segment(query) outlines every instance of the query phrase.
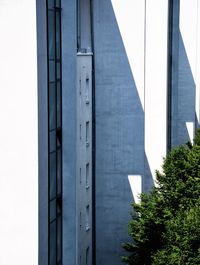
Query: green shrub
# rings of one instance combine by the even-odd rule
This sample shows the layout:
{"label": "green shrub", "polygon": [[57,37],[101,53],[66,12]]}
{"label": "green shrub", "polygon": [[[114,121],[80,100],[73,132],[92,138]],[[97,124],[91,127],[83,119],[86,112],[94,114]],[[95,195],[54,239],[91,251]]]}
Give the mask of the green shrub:
{"label": "green shrub", "polygon": [[129,234],[132,238],[132,242],[123,244],[124,249],[130,253],[121,259],[127,264],[142,265],[196,265],[200,264],[200,130],[197,130],[193,145],[189,144],[180,146],[171,150],[163,161],[162,172],[156,172],[158,186],[152,188],[150,194],[141,194],[141,203],[137,204],[133,203],[132,219],[128,226]]}

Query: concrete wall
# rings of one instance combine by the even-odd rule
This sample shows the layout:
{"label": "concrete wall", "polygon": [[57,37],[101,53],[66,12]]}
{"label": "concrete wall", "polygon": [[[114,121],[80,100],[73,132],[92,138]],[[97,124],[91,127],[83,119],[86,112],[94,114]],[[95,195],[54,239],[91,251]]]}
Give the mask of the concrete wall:
{"label": "concrete wall", "polygon": [[[136,188],[147,192],[152,185],[155,174],[155,169],[159,168],[162,162],[162,157],[166,154],[167,106],[167,67],[168,5],[167,1],[156,0],[152,1],[117,1],[95,0],[94,5],[94,48],[95,56],[96,126],[96,253],[96,261],[98,265],[109,264],[121,264],[120,257],[123,253],[121,243],[128,240],[127,231],[127,224],[130,219],[130,203],[133,199],[130,184],[134,195]],[[129,184],[128,176],[131,183]]]}
{"label": "concrete wall", "polygon": [[93,229],[94,229],[92,220],[93,210],[92,191],[93,193],[92,170],[93,165],[92,160],[92,88],[92,53],[80,53],[80,51],[77,55],[77,88],[76,86],[77,94],[77,119],[76,117],[77,125],[77,133],[76,131],[77,139],[77,152],[76,193],[76,214],[77,232],[76,236],[77,244],[77,251],[76,256],[77,260],[76,265],[81,265],[86,263],[88,265],[93,265],[92,255],[93,249],[93,241],[92,243]]}
{"label": "concrete wall", "polygon": [[39,217],[38,215],[39,223],[39,248],[38,246],[39,254],[39,265],[48,265],[48,116],[47,111],[48,107],[47,88],[47,58],[46,19],[46,1],[37,0],[37,5],[37,60],[38,88],[38,120],[39,118],[38,127],[38,131],[39,165]]}
{"label": "concrete wall", "polygon": [[63,148],[63,265],[76,265],[76,191],[76,50],[77,46],[76,37],[76,1],[67,0],[62,2],[62,91],[62,102],[63,110],[62,112],[63,140],[62,144]]}
{"label": "concrete wall", "polygon": [[0,33],[1,37],[0,48],[0,120],[1,127],[0,132],[0,207],[1,211],[0,226],[0,264],[4,264],[8,265],[17,264],[25,265],[27,264],[34,265],[38,264],[38,148],[37,93],[37,60],[36,37],[36,4],[34,0],[2,0],[0,3]]}
{"label": "concrete wall", "polygon": [[[127,239],[126,233],[127,229],[126,224],[130,218],[129,213],[129,203],[132,199],[127,175],[131,184],[133,195],[139,190],[148,191],[152,185],[155,178],[155,170],[161,168],[162,160],[167,150],[167,139],[171,142],[172,146],[184,143],[188,140],[193,140],[195,128],[199,126],[199,91],[200,79],[199,18],[200,6],[198,0],[187,1],[189,0],[173,1],[172,13],[172,45],[170,51],[168,1],[152,0],[141,1],[121,0],[94,0],[94,51],[95,57],[96,131],[96,256],[97,264],[121,264],[119,256],[123,254],[120,244]],[[167,115],[169,104],[171,108],[171,114]],[[171,131],[171,135],[167,135],[168,125]],[[168,68],[168,62],[172,63]],[[171,78],[170,83],[167,78]]]}
{"label": "concrete wall", "polygon": [[173,37],[172,42],[173,46],[172,55],[174,59],[172,62],[172,108],[172,145],[177,145],[186,142],[188,139],[193,140],[195,128],[199,126],[199,85],[200,87],[199,78],[200,73],[199,56],[199,15],[200,9],[198,0],[187,1],[189,0],[181,0],[174,3],[174,20]]}
{"label": "concrete wall", "polygon": [[[120,255],[124,255],[120,243],[127,241],[127,224],[130,217],[130,203],[133,199],[128,179],[128,175],[138,174],[144,177],[144,162],[145,158],[144,149],[144,116],[143,105],[144,101],[143,66],[144,62],[143,51],[139,49],[139,53],[136,57],[136,62],[134,62],[134,56],[137,52],[137,48],[144,45],[143,29],[144,21],[144,1],[136,1],[138,7],[137,12],[133,7],[130,1],[118,1],[96,0],[94,3],[94,42],[95,64],[95,90],[96,104],[95,108],[96,116],[96,218],[96,265],[115,264],[121,264]],[[134,74],[134,69],[136,69],[136,80]],[[131,9],[134,14],[127,12]],[[138,30],[135,24],[139,25]],[[123,37],[126,39],[123,44]],[[129,15],[125,16],[126,11]],[[133,43],[133,49],[130,48]]]}

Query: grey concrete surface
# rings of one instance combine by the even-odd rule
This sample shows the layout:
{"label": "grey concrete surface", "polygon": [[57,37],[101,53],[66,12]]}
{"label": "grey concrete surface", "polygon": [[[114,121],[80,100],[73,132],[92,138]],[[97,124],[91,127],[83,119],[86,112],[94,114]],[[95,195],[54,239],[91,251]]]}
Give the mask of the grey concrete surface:
{"label": "grey concrete surface", "polygon": [[[103,0],[94,0],[94,41],[95,63],[95,78],[96,104],[95,108],[96,116],[96,218],[96,265],[117,265],[122,264],[120,256],[124,254],[120,243],[128,241],[127,228],[127,224],[130,219],[130,204],[133,199],[128,180],[128,174],[137,174],[143,177],[145,171],[150,169],[145,169],[144,136],[144,114],[137,90],[127,57],[111,3],[111,1]],[[148,184],[152,186],[152,175],[149,173],[143,186],[144,190],[148,190]]]}
{"label": "grey concrete surface", "polygon": [[63,141],[63,265],[76,265],[76,194],[75,196],[76,188],[76,45],[76,1],[67,0],[62,2],[62,103],[63,109],[62,108]]}
{"label": "grey concrete surface", "polygon": [[92,53],[78,53],[77,56],[77,95],[77,115],[76,119],[77,125],[77,150],[76,165],[77,169],[76,178],[76,211],[77,233],[76,237],[77,243],[77,250],[76,254],[77,261],[76,265],[82,265],[87,259],[87,265],[94,265],[92,258],[93,245],[92,238],[93,234],[92,205],[93,204],[92,197],[93,188],[92,177],[92,107]]}
{"label": "grey concrete surface", "polygon": [[189,140],[189,136],[186,125],[186,122],[193,122],[194,126],[195,124],[195,95],[196,87],[192,73],[185,46],[180,31],[179,34],[179,56],[178,77],[178,116],[177,120],[178,120],[177,140],[177,144],[181,144],[184,143]]}
{"label": "grey concrete surface", "polygon": [[47,94],[47,51],[46,28],[46,0],[37,0],[36,4],[37,12],[37,58],[38,70],[37,74],[38,80],[38,130],[38,136],[39,144],[38,142],[39,158],[39,220],[39,250],[38,265],[48,265],[48,120],[47,107],[48,103]]}
{"label": "grey concrete surface", "polygon": [[172,80],[171,91],[172,95],[171,102],[172,109],[171,116],[171,139],[172,147],[185,143],[189,140],[189,136],[188,131],[186,126],[186,122],[192,122],[197,126],[196,122],[195,109],[195,96],[196,86],[192,72],[190,64],[185,46],[179,27],[180,5],[180,1],[173,1],[173,17],[172,40],[172,70]]}

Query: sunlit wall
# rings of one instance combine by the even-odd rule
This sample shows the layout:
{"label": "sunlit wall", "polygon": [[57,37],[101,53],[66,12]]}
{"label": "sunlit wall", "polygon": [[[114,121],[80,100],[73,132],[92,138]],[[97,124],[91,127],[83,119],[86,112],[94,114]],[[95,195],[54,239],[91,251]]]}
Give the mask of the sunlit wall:
{"label": "sunlit wall", "polygon": [[37,97],[36,54],[36,12],[35,1],[31,0],[2,0],[0,3],[0,34],[1,38],[0,47],[0,162],[0,260],[0,264],[11,265],[15,264],[28,265],[26,264],[34,265],[38,264],[38,259],[37,255],[38,249],[38,182],[37,127]]}

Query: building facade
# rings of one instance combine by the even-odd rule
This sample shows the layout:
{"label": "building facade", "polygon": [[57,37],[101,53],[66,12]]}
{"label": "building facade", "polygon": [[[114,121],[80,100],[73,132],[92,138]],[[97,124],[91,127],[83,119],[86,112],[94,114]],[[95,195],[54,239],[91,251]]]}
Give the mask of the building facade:
{"label": "building facade", "polygon": [[[1,53],[3,77],[0,77],[2,85],[7,88],[9,101],[21,110],[17,116],[19,132],[6,146],[2,141],[0,153],[8,161],[13,158],[11,150],[16,145],[17,152],[14,159],[27,160],[28,170],[21,170],[24,164],[20,162],[14,173],[3,167],[1,174],[10,178],[19,191],[21,183],[15,182],[14,175],[18,173],[26,188],[26,197],[35,216],[30,221],[27,214],[23,217],[19,216],[17,226],[7,225],[8,230],[12,230],[20,239],[18,231],[22,231],[21,224],[32,224],[27,229],[27,237],[21,237],[19,246],[27,247],[26,253],[33,256],[32,249],[37,249],[30,264],[51,265],[122,265],[120,256],[124,254],[121,244],[128,241],[127,224],[130,219],[131,201],[138,201],[139,192],[148,192],[155,180],[155,170],[160,169],[163,158],[172,147],[193,139],[195,130],[199,126],[200,110],[200,5],[198,0],[34,0],[0,1],[0,12],[5,15],[0,16],[1,25],[7,24],[10,30],[5,30],[6,26],[0,29],[4,45]],[[15,263],[27,264],[27,259],[23,255],[15,254]],[[0,113],[8,112],[10,108],[7,101],[2,101]],[[2,182],[0,196],[5,196],[6,184]],[[3,265],[10,258],[7,253],[0,261]],[[16,22],[9,26],[9,17],[11,13]],[[8,72],[18,76],[12,80],[6,77]],[[9,210],[1,203],[6,215],[11,219]],[[12,111],[9,120],[14,122],[16,118]],[[21,200],[19,204],[28,210],[28,206]],[[6,239],[6,233],[2,230],[1,235]],[[19,148],[17,135],[21,136]],[[25,99],[21,104],[17,104],[21,98]],[[22,88],[15,92],[15,86]],[[13,38],[7,36],[16,36],[16,42]],[[10,53],[3,54],[9,48]],[[0,202],[4,201],[4,197],[0,198]],[[27,117],[23,116],[26,109]],[[40,223],[37,227],[37,217]],[[18,61],[22,66],[18,68]],[[0,244],[4,242],[0,237]]]}
{"label": "building facade", "polygon": [[[38,31],[42,30],[41,23],[49,33],[57,15],[50,22],[46,16],[47,4],[51,3],[55,14],[61,14],[61,44],[62,55],[60,71],[62,72],[62,205],[62,241],[55,243],[56,233],[59,234],[59,228],[51,235],[51,230],[40,248],[41,259],[44,259],[44,248],[48,248],[47,239],[51,242],[51,237],[54,244],[49,246],[46,257],[41,264],[56,264],[56,255],[53,262],[51,254],[62,245],[62,264],[92,265],[121,264],[120,256],[124,254],[120,245],[127,240],[127,224],[130,217],[130,204],[133,199],[138,200],[137,194],[143,191],[148,192],[155,179],[155,170],[160,168],[164,156],[169,148],[193,139],[195,129],[199,124],[199,32],[199,8],[198,1],[158,1],[130,1],[105,0],[97,1],[84,0],[74,1],[66,0],[59,4],[59,12],[57,5],[58,1],[37,1],[40,12],[38,16]],[[43,55],[44,62],[40,62],[41,55],[48,50],[49,43],[39,54],[39,65],[46,65],[46,59]],[[46,40],[45,33],[43,39],[38,38],[38,48],[53,40]],[[57,38],[57,26],[55,25],[50,38]],[[45,84],[39,84],[39,92],[47,89]],[[46,209],[51,213],[51,205],[46,201]],[[51,162],[49,159],[50,172],[40,178],[51,175]],[[43,224],[47,219],[47,215],[39,221]],[[51,71],[47,65],[47,77]],[[47,105],[51,106],[51,100],[47,99]],[[44,239],[43,232],[39,233]]]}

